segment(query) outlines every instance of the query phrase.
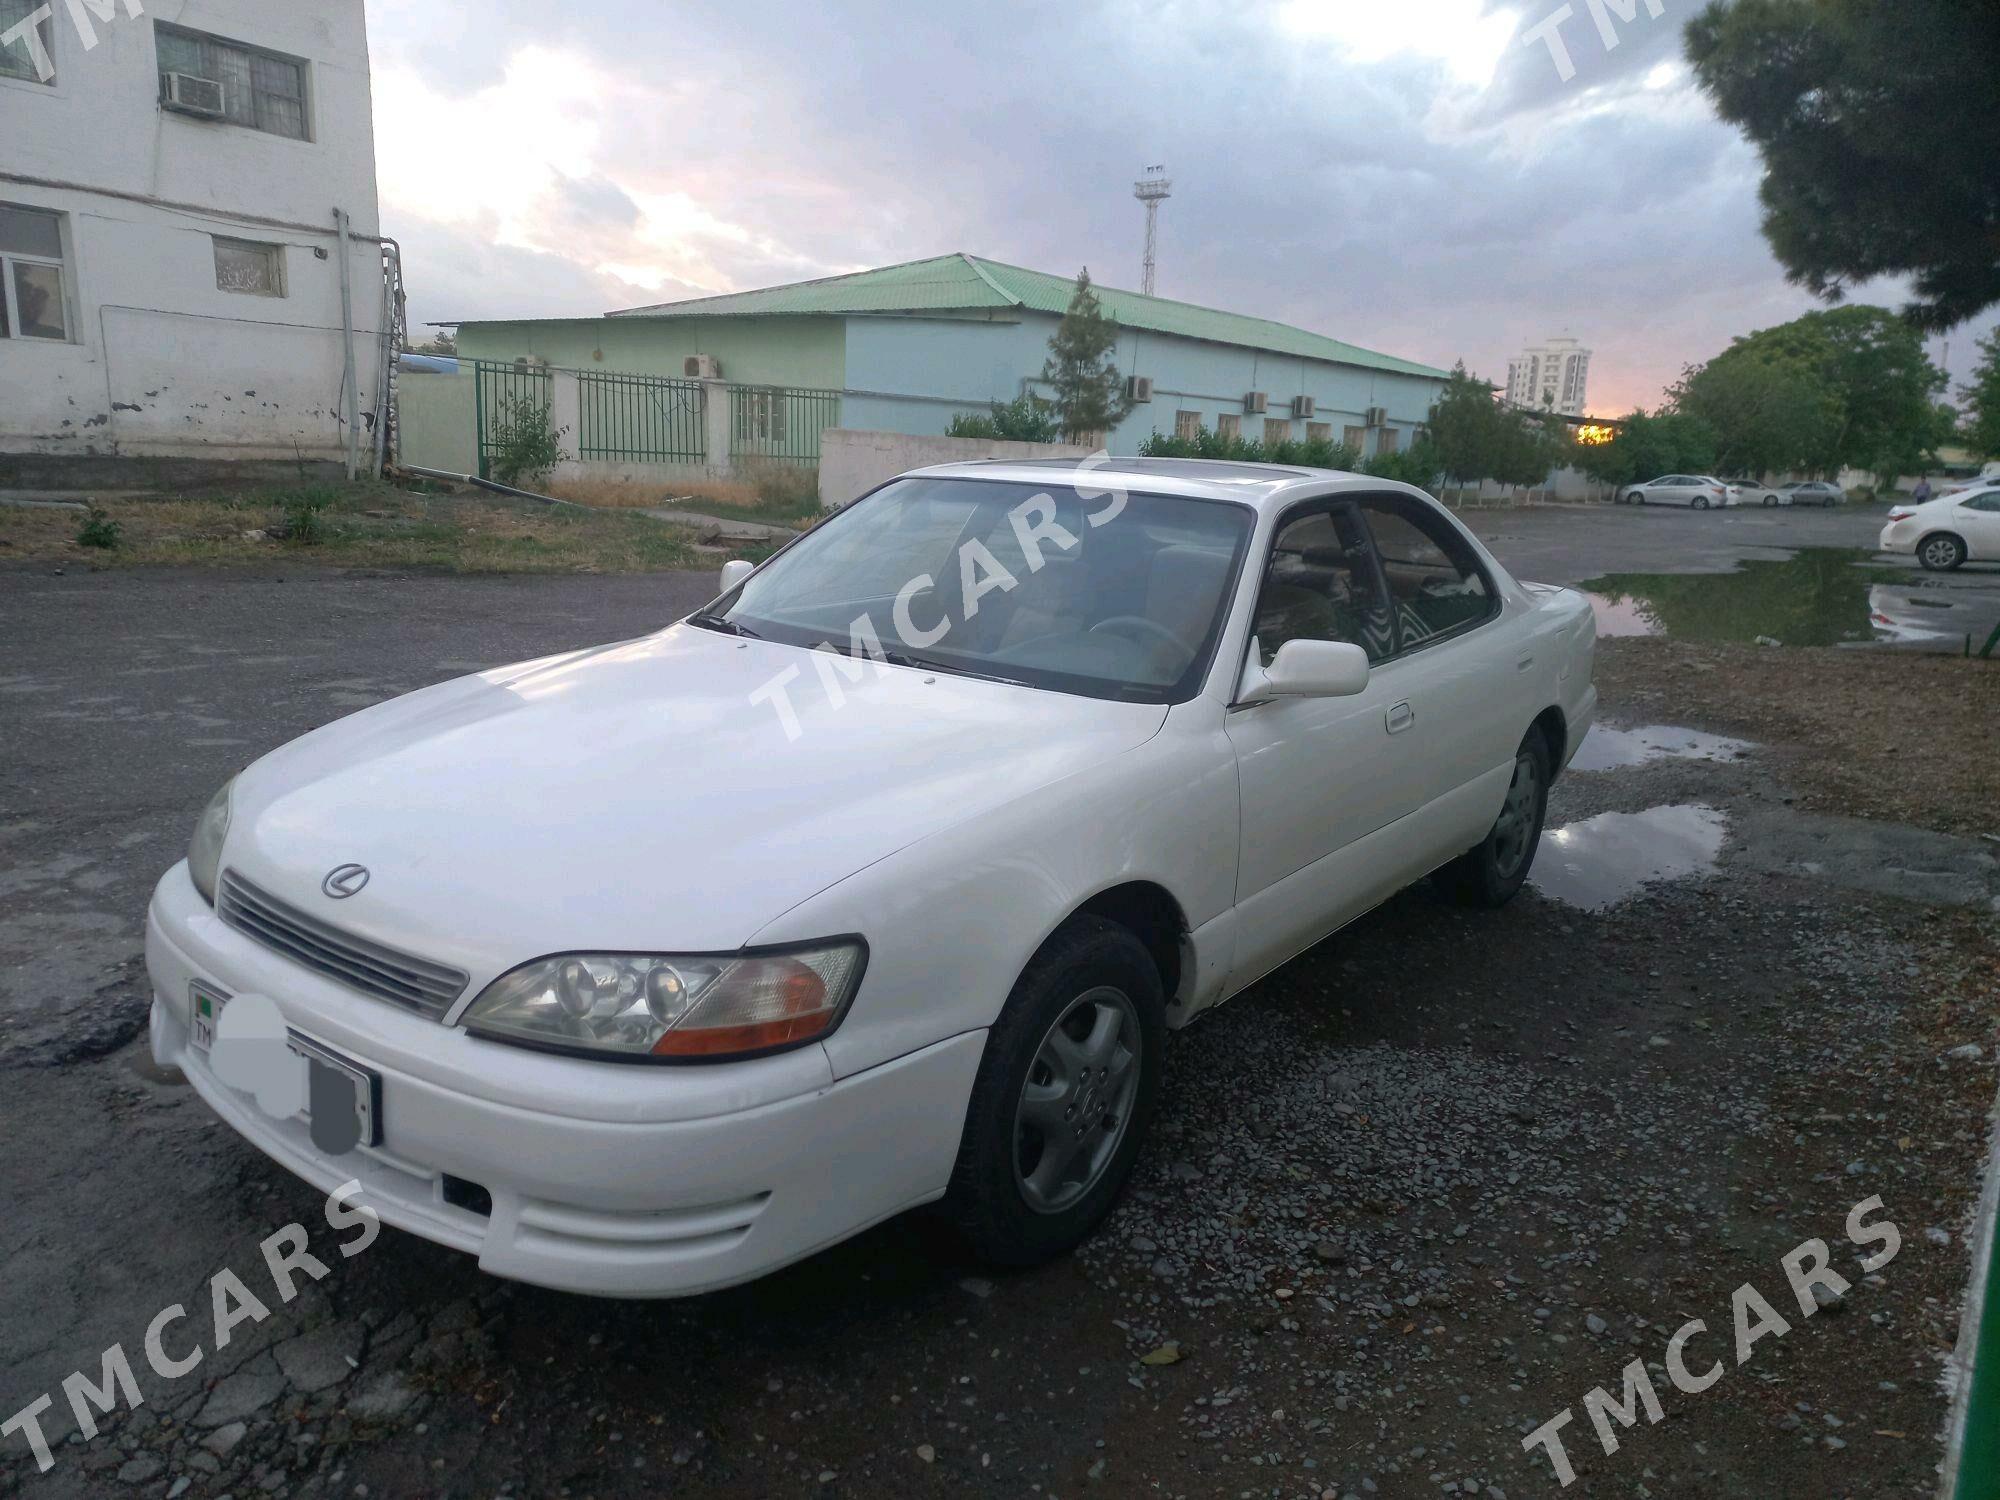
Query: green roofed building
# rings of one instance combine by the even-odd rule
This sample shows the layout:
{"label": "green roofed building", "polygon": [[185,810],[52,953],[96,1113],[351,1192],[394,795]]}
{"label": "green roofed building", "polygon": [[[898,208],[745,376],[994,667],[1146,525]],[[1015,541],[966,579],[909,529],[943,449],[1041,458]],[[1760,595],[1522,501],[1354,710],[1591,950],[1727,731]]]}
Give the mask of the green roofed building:
{"label": "green roofed building", "polygon": [[[1048,389],[1041,377],[1048,341],[1073,292],[1073,279],[958,253],[840,276],[617,312],[601,318],[471,322],[460,325],[459,352],[464,358],[679,376],[700,372],[728,382],[839,392],[839,426],[927,435],[944,433],[953,416]],[[1274,321],[1101,286],[1102,308],[1121,328],[1116,361],[1140,400],[1107,442],[1112,453],[1131,454],[1149,434],[1233,429],[1254,440],[1321,437],[1353,443],[1370,455],[1407,444],[1446,380],[1445,371]]]}

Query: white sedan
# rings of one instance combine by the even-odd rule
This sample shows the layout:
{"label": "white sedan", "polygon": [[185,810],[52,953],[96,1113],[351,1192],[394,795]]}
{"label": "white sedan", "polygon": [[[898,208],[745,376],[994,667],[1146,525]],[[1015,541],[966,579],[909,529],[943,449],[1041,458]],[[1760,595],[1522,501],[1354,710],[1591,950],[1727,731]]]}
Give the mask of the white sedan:
{"label": "white sedan", "polygon": [[1687,506],[1696,509],[1723,508],[1735,503],[1735,497],[1730,486],[1712,476],[1673,474],[1631,486],[1620,496],[1622,504]]}
{"label": "white sedan", "polygon": [[[1424,875],[1460,901],[1497,906],[1519,890],[1536,854],[1549,787],[1593,722],[1593,612],[1578,593],[1516,582],[1446,510],[1408,486],[1323,470],[1135,459],[1111,464],[968,464],[914,472],[843,509],[757,568],[731,563],[716,601],[662,632],[443,683],[322,728],[256,761],[219,792],[151,902],[147,938],[153,1051],[256,1147],[324,1190],[354,1178],[384,1221],[472,1254],[489,1273],[621,1297],[695,1293],[759,1276],[911,1207],[942,1199],[975,1248],[998,1263],[1027,1263],[1071,1248],[1106,1216],[1130,1171],[1158,1098],[1166,1036]],[[300,1087],[247,1092],[230,1025],[258,1015]]]}
{"label": "white sedan", "polygon": [[1955,570],[1967,561],[2000,561],[2000,486],[1976,487],[1917,504],[1902,503],[1892,507],[1878,544],[1882,552],[1915,556],[1925,569],[1941,571]]}

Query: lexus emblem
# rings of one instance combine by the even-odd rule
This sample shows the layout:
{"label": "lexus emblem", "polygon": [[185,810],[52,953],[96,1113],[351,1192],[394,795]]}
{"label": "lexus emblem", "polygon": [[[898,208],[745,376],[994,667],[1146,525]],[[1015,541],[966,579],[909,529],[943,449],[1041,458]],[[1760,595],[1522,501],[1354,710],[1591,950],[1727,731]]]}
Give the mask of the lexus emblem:
{"label": "lexus emblem", "polygon": [[346,899],[359,893],[367,884],[370,878],[370,873],[367,868],[359,864],[350,863],[337,867],[326,876],[322,883],[322,889],[325,895],[336,900]]}

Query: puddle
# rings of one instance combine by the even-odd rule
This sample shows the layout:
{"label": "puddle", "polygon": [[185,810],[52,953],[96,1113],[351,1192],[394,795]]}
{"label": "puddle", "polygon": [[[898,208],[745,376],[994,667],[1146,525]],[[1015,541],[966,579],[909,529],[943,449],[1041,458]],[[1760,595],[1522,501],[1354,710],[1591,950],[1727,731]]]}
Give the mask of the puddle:
{"label": "puddle", "polygon": [[1529,882],[1546,897],[1589,911],[1601,911],[1629,897],[1653,882],[1705,875],[1714,870],[1727,830],[1727,815],[1703,804],[1660,806],[1640,813],[1607,813],[1544,832]]}
{"label": "puddle", "polygon": [[1595,723],[1570,762],[1569,770],[1600,771],[1638,766],[1664,759],[1705,760],[1726,763],[1737,760],[1756,747],[1752,742],[1671,726],[1655,725],[1626,730]]}
{"label": "puddle", "polygon": [[1894,583],[1882,583],[1883,569],[1870,564],[1870,553],[1847,549],[1808,548],[1783,561],[1747,560],[1731,573],[1677,574],[1613,574],[1581,585],[1593,604],[1600,636],[1664,635],[1685,641],[1753,643],[1763,639],[1791,646],[1880,647],[1960,655],[1977,654],[2000,624],[2000,589],[1990,577],[1947,583],[1912,573]]}

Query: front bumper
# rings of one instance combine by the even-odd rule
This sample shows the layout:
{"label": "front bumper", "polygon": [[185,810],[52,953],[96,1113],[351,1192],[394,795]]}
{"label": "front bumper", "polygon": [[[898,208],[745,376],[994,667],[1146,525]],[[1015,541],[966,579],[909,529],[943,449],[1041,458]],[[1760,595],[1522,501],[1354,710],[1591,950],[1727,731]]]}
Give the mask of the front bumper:
{"label": "front bumper", "polygon": [[[215,1113],[259,1149],[322,1191],[354,1178],[384,1222],[476,1256],[486,1272],[563,1290],[630,1297],[688,1295],[756,1278],[945,1191],[985,1033],[966,1033],[836,1082],[819,1046],[747,1062],[699,1067],[658,1067],[553,1056],[484,1041],[326,981],[223,925],[178,865],[160,881],[149,910],[146,949],[154,995],[150,1029],[155,1060],[180,1069]],[[275,1000],[289,1024],[382,1076],[382,1144],[331,1157],[314,1146],[303,1119],[274,1119],[218,1077],[188,1035],[189,983],[198,978],[228,994],[257,993]],[[487,1190],[492,1210],[485,1214],[446,1200],[446,1177]]]}

